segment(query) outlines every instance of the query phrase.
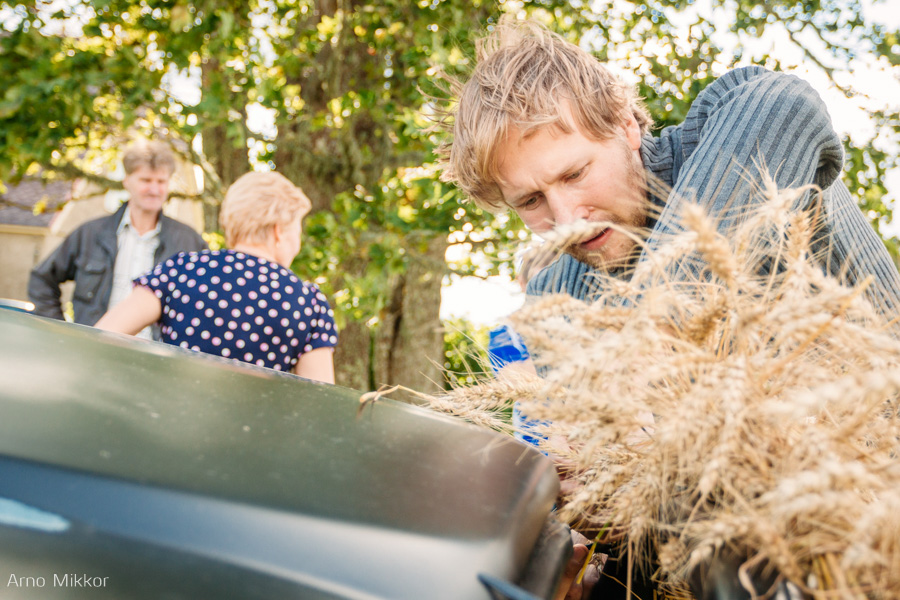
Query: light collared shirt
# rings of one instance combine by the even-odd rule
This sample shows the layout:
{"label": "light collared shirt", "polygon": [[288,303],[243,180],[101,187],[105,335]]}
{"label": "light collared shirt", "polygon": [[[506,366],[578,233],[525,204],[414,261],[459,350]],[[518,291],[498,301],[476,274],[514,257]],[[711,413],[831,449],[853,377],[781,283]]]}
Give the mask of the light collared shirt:
{"label": "light collared shirt", "polygon": [[[159,221],[154,229],[140,235],[130,221],[130,206],[126,208],[117,230],[117,241],[118,249],[114,269],[113,281],[109,304],[108,308],[112,308],[123,300],[132,292],[134,279],[150,271],[155,265],[155,254],[160,242],[161,225]],[[151,327],[147,327],[137,334],[138,338],[152,339]]]}

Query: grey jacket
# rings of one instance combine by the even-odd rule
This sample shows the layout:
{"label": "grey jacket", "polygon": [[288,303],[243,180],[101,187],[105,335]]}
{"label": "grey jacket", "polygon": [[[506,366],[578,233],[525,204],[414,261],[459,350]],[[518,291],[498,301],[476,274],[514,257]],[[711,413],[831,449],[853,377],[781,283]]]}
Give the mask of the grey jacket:
{"label": "grey jacket", "polygon": [[[113,273],[118,248],[117,229],[125,211],[126,202],[115,214],[90,221],[82,225],[70,234],[50,256],[32,270],[28,287],[28,296],[35,306],[35,314],[62,320],[60,283],[75,280],[73,299],[74,322],[93,326],[107,311],[113,280]],[[202,250],[209,248],[198,233],[185,224],[160,214],[160,242],[153,258],[157,264],[177,252]]]}
{"label": "grey jacket", "polygon": [[[663,129],[658,137],[645,136],[640,150],[645,169],[671,188],[666,198],[651,198],[660,210],[646,244],[651,252],[679,227],[679,216],[685,201],[700,201],[710,214],[719,218],[719,231],[727,235],[748,208],[764,200],[759,191],[764,169],[769,171],[781,190],[814,184],[822,188],[825,223],[820,251],[822,266],[854,285],[873,274],[875,282],[865,290],[868,298],[883,314],[892,315],[900,308],[900,277],[888,252],[839,177],[843,166],[843,148],[822,100],[809,85],[797,77],[752,66],[728,72],[705,89],[695,100],[683,124]],[[591,267],[566,254],[529,281],[529,295],[564,292],[588,302],[600,293]],[[799,207],[812,200],[811,193],[798,201]],[[647,259],[647,250],[638,260]]]}

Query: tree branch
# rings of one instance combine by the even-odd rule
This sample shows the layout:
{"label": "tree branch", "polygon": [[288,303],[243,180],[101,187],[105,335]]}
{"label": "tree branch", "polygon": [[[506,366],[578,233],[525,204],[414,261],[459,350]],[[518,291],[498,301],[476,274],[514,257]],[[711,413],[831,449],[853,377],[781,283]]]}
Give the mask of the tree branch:
{"label": "tree branch", "polygon": [[788,19],[783,18],[775,11],[774,7],[766,3],[760,3],[758,6],[762,7],[766,14],[772,16],[781,23],[790,40],[800,49],[807,58],[813,62],[824,72],[835,87],[845,94],[852,94],[853,90],[838,83],[835,78],[836,69],[827,65],[821,60],[803,43],[797,38],[796,33],[805,29],[810,28],[828,49],[835,47],[814,24],[807,20],[802,19],[798,17],[794,20],[801,22],[801,26],[796,32],[787,26]]}
{"label": "tree branch", "polygon": [[5,207],[15,208],[20,209],[26,211],[30,213],[33,212],[33,207],[29,205],[19,203],[14,201],[10,199],[4,194],[0,194],[0,208]]}

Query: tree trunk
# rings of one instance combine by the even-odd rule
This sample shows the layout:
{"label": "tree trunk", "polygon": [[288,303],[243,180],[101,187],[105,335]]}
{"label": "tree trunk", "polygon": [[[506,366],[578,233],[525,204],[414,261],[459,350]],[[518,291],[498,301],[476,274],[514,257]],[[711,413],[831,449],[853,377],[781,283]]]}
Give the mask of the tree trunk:
{"label": "tree trunk", "polygon": [[371,334],[367,325],[362,322],[348,322],[339,333],[339,342],[334,355],[336,384],[362,391],[369,391],[372,387],[370,378],[371,358]]}
{"label": "tree trunk", "polygon": [[439,236],[428,241],[423,253],[411,247],[407,271],[396,278],[392,293],[392,298],[377,334],[374,355],[375,385],[400,385],[420,392],[433,393],[442,390],[443,334],[440,325],[441,286],[445,268],[446,238]]}
{"label": "tree trunk", "polygon": [[[304,109],[291,118],[279,121],[277,145],[272,158],[277,169],[302,188],[313,203],[312,211],[333,210],[334,197],[357,186],[370,187],[377,184],[386,169],[398,161],[390,128],[397,125],[383,116],[375,119],[369,111],[358,111],[347,117],[340,128],[324,127],[318,122],[331,113],[328,103],[361,85],[361,79],[370,86],[383,85],[379,75],[385,69],[384,58],[358,39],[349,26],[341,25],[333,41],[323,45],[303,70],[294,70],[287,65],[284,73],[286,85],[298,85]],[[422,251],[409,249],[408,271],[391,279],[392,286],[385,290],[393,299],[376,331],[363,322],[348,322],[341,330],[335,356],[336,381],[341,385],[361,390],[369,390],[384,383],[399,384],[418,390],[434,390],[440,386],[443,344],[439,318],[441,281],[445,268],[446,239],[438,239],[422,245]],[[297,25],[297,32],[315,28],[324,15],[343,20],[357,8],[354,0],[316,0],[306,20]],[[361,276],[368,265],[353,259],[341,261],[341,271],[349,276]],[[334,281],[332,286],[340,290],[340,281]],[[369,223],[373,230],[381,226],[377,223]]]}
{"label": "tree trunk", "polygon": [[[210,164],[219,176],[224,190],[239,177],[250,170],[249,158],[246,137],[246,118],[245,109],[241,108],[244,120],[239,126],[240,131],[245,132],[237,140],[229,136],[227,127],[223,124],[204,128],[202,132],[203,152]],[[220,75],[218,60],[211,58],[202,64],[202,76],[204,89],[209,89],[212,85],[222,85],[212,81]],[[204,206],[205,231],[219,231],[219,204]],[[243,107],[244,103],[235,97],[233,105],[237,107]]]}

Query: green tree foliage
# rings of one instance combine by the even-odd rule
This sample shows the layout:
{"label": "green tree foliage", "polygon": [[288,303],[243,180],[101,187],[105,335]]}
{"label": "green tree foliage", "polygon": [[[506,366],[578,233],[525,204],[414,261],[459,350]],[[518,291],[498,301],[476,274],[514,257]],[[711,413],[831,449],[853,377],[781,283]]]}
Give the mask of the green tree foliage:
{"label": "green tree foliage", "polygon": [[[304,277],[320,281],[335,306],[343,337],[337,355],[339,382],[362,389],[395,382],[422,390],[440,386],[444,352],[438,315],[441,283],[448,277],[508,273],[513,250],[527,237],[517,217],[488,215],[460,201],[457,190],[439,182],[431,165],[437,137],[425,130],[442,90],[436,84],[439,68],[458,74],[471,68],[472,40],[505,12],[532,15],[587,48],[637,83],[660,127],[680,122],[698,91],[729,67],[754,62],[773,68],[791,68],[790,55],[828,75],[846,94],[854,94],[848,74],[862,61],[877,62],[897,73],[898,33],[864,20],[859,0],[784,1],[711,0],[705,8],[687,0],[584,2],[580,0],[194,0],[92,0],[0,2],[0,67],[5,77],[0,92],[0,181],[11,182],[40,168],[44,178],[86,176],[106,185],[119,186],[105,177],[124,141],[136,132],[165,138],[204,171],[207,229],[216,229],[215,209],[227,185],[249,168],[275,168],[303,187],[315,205],[305,224],[304,247],[293,268]],[[874,137],[848,140],[847,183],[878,227],[889,217],[893,201],[883,184],[884,174],[898,162],[896,138],[900,124],[896,110],[879,107],[873,113]],[[444,257],[452,245],[467,249],[463,259],[448,265]]]}
{"label": "green tree foliage", "polygon": [[[0,4],[10,34],[2,38],[1,64],[15,73],[7,99],[11,102],[0,116],[6,162],[0,165],[0,180],[12,180],[39,163],[49,176],[83,174],[103,181],[102,167],[110,165],[127,134],[135,131],[170,139],[184,155],[204,169],[208,208],[214,208],[226,185],[256,162],[277,169],[302,186],[313,201],[314,211],[307,223],[304,250],[295,264],[300,274],[321,281],[335,305],[343,332],[337,358],[339,382],[363,389],[391,381],[422,389],[441,380],[443,344],[438,315],[449,233],[457,231],[457,243],[465,243],[472,229],[463,227],[469,220],[486,221],[479,211],[460,207],[456,190],[439,183],[427,168],[436,139],[424,132],[438,64],[452,71],[465,65],[470,32],[482,29],[496,8],[488,4],[397,0],[377,3],[319,0],[177,2],[168,0],[75,0],[52,14],[43,3]],[[271,127],[252,130],[248,117],[253,110],[267,112]],[[175,84],[181,77],[200,83],[198,94],[186,93]],[[193,142],[202,133],[202,152]],[[46,111],[62,93],[62,102]]]}

